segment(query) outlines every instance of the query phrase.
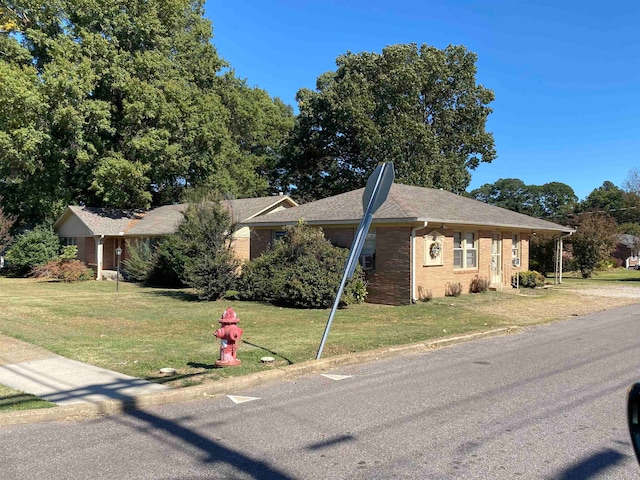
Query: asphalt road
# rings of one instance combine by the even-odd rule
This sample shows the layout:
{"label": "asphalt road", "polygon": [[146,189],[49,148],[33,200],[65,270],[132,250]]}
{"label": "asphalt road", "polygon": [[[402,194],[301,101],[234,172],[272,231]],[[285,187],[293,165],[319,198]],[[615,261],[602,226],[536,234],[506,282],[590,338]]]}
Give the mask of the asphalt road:
{"label": "asphalt road", "polygon": [[625,406],[627,387],[640,379],[640,304],[540,327],[509,336],[486,339],[434,351],[326,372],[350,377],[337,380],[315,375],[230,394],[260,398],[237,405],[225,396],[177,405],[167,405],[79,423],[51,423],[0,427],[1,462],[0,479],[200,479],[205,478],[320,479],[640,479],[640,469],[633,455],[626,427]]}

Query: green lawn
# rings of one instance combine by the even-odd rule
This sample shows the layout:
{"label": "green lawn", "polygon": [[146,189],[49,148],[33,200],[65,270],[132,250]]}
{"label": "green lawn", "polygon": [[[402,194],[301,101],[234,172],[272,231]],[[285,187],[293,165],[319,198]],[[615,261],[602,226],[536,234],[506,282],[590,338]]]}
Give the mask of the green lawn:
{"label": "green lawn", "polygon": [[[88,282],[72,284],[0,277],[0,333],[40,346],[63,356],[135,376],[181,386],[273,368],[260,363],[261,356],[276,357],[276,366],[314,359],[330,310],[308,310],[281,308],[253,302],[225,301],[199,302],[191,291],[151,288],[121,282],[117,294],[114,282]],[[324,357],[393,345],[404,344],[469,332],[484,331],[506,325],[525,325],[550,321],[570,316],[559,307],[567,304],[571,296],[561,288],[531,290],[522,296],[496,292],[435,299],[431,302],[399,307],[365,304],[338,311],[323,353]],[[213,333],[224,310],[229,306],[235,309],[244,332],[238,354],[243,363],[240,367],[221,369],[213,367],[220,349]],[[163,378],[158,372],[161,367],[176,367],[178,375]],[[631,272],[617,281],[640,281],[640,272]],[[567,278],[566,284],[583,284],[584,280]],[[604,274],[597,281],[605,281]]]}
{"label": "green lawn", "polygon": [[0,411],[12,411],[25,410],[54,407],[54,404],[44,401],[35,396],[18,391],[0,384]]}
{"label": "green lawn", "polygon": [[623,268],[614,269],[594,272],[594,273],[591,279],[583,279],[579,272],[570,272],[563,274],[563,279],[578,285],[593,285],[601,282],[605,283],[618,282],[622,284],[636,285],[640,286],[640,270],[627,269]]}

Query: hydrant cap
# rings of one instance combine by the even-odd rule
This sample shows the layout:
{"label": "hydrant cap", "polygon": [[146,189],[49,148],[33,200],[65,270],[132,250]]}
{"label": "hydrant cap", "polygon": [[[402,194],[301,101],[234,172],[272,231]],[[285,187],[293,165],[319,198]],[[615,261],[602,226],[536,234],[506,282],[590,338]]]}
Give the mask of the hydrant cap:
{"label": "hydrant cap", "polygon": [[220,321],[221,324],[235,324],[239,322],[239,320],[236,315],[235,311],[231,308],[229,307],[224,312]]}

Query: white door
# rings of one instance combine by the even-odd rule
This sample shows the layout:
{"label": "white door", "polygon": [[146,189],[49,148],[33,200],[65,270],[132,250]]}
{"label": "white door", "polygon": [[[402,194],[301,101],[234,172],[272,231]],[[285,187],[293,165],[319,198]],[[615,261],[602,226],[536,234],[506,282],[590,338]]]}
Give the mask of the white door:
{"label": "white door", "polygon": [[501,262],[501,258],[502,244],[501,235],[498,233],[492,235],[491,252],[491,284],[496,285],[500,285],[502,279]]}

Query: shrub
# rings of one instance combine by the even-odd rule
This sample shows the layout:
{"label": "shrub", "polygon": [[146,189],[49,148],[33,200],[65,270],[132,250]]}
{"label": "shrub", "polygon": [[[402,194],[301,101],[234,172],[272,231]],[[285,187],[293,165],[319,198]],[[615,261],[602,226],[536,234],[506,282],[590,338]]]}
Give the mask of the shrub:
{"label": "shrub", "polygon": [[515,288],[518,286],[522,288],[533,288],[540,287],[544,286],[544,277],[539,272],[533,271],[524,271],[518,272],[512,276],[511,281],[512,286]]}
{"label": "shrub", "polygon": [[161,286],[180,287],[184,286],[183,280],[185,272],[185,264],[187,260],[185,251],[186,246],[175,234],[167,237],[156,245],[151,256],[151,267],[147,274],[146,283],[152,285]]}
{"label": "shrub", "polygon": [[471,293],[481,293],[487,291],[490,283],[488,278],[484,277],[475,276],[472,280],[470,284],[469,291]]}
{"label": "shrub", "polygon": [[418,287],[418,300],[422,302],[427,302],[431,300],[432,300],[433,296],[432,291],[429,289],[424,288],[421,284]]}
{"label": "shrub", "polygon": [[59,259],[48,261],[46,264],[34,267],[30,272],[30,276],[37,278],[45,278],[69,282],[92,280],[94,277],[93,271],[85,264],[79,260]]}
{"label": "shrub", "polygon": [[[276,304],[301,308],[327,308],[332,306],[342,278],[344,266],[348,256],[348,250],[333,246],[324,236],[321,229],[300,224],[286,228],[286,235],[258,258],[244,265],[242,272],[240,294],[243,299],[258,300]],[[341,307],[364,301],[366,297],[366,285],[362,271],[358,264],[351,280],[347,282],[340,303]]]}
{"label": "shrub", "polygon": [[122,262],[127,278],[139,282],[145,282],[153,266],[152,252],[151,248],[147,242],[141,241],[133,243],[127,240],[126,247],[128,254],[128,258]]}
{"label": "shrub", "polygon": [[461,293],[463,288],[461,283],[457,282],[447,282],[445,285],[445,296],[451,296],[456,297],[460,296]]}
{"label": "shrub", "polygon": [[46,264],[49,261],[57,258],[61,247],[60,242],[58,238],[51,228],[39,226],[32,230],[28,231],[17,237],[15,242],[6,253],[6,259],[11,265],[18,275],[25,275],[32,269],[37,266]]}
{"label": "shrub", "polygon": [[604,271],[613,269],[622,265],[622,263],[619,259],[611,258],[601,260],[598,264],[597,263],[596,270]]}

